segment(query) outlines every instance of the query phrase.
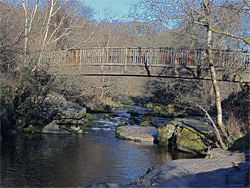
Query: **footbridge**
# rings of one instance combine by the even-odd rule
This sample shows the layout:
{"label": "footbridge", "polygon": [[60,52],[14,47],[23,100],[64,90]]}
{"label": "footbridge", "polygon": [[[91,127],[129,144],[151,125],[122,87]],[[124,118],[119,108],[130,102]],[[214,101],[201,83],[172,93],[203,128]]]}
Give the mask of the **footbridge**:
{"label": "footbridge", "polygon": [[[210,79],[209,66],[206,56],[205,50],[201,49],[194,50],[186,49],[160,48],[85,48],[81,49],[73,49],[54,51],[47,54],[43,60],[44,64],[49,65],[49,72],[53,74],[74,75],[76,74],[90,76],[141,76],[164,77],[180,78],[201,79]],[[213,53],[213,58],[215,66],[217,70],[218,80],[239,81],[239,74],[243,81],[250,82],[250,52],[245,52],[214,50]]]}

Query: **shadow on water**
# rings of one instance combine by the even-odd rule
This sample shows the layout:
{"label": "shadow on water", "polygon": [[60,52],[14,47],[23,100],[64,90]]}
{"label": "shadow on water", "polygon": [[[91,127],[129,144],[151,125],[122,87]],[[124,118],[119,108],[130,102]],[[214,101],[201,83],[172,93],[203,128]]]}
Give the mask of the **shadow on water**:
{"label": "shadow on water", "polygon": [[86,135],[34,135],[30,136],[24,135],[10,135],[4,138],[2,142],[1,153],[1,186],[6,186],[23,187],[27,186],[32,187],[65,187],[84,186],[101,182],[109,182],[122,184],[126,184],[134,180],[145,173],[149,167],[156,164],[160,164],[178,158],[191,158],[198,157],[191,154],[183,153],[174,151],[170,151],[166,148],[161,148],[156,145],[148,145],[127,141],[116,139],[114,130],[104,131],[98,131],[90,130]]}

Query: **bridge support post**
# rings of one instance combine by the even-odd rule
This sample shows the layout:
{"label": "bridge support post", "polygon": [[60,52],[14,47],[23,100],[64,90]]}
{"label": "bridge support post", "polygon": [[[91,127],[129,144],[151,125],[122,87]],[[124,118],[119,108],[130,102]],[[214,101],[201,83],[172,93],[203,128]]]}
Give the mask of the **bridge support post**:
{"label": "bridge support post", "polygon": [[101,65],[101,70],[102,74],[104,70],[104,66],[102,65]]}
{"label": "bridge support post", "polygon": [[128,55],[129,57],[128,53],[128,49],[127,47],[125,51],[126,55],[124,63],[125,61],[124,72],[125,74],[127,71],[127,63],[129,60],[129,59]]}

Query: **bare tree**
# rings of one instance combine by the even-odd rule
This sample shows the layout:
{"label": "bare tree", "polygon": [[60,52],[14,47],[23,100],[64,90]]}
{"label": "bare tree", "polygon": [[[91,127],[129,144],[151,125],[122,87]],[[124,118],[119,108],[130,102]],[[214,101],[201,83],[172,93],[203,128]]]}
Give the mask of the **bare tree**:
{"label": "bare tree", "polygon": [[27,1],[29,0],[22,0],[22,5],[24,10],[25,20],[25,41],[24,45],[25,59],[25,64],[27,67],[29,52],[29,48],[28,44],[29,38],[33,24],[34,19],[37,11],[38,7],[39,0]]}
{"label": "bare tree", "polygon": [[[249,24],[249,0],[243,0],[240,2],[232,0],[222,0],[218,1],[208,0],[204,0],[200,1],[196,0],[144,0],[139,2],[135,7],[143,10],[143,14],[140,15],[143,20],[149,22],[155,21],[164,22],[167,27],[172,28],[181,23],[191,28],[198,26],[201,26],[206,34],[205,36],[206,42],[206,53],[209,65],[215,96],[217,112],[217,124],[220,128],[226,138],[228,138],[227,132],[222,120],[222,112],[220,92],[217,81],[215,66],[212,53],[214,38],[216,33],[216,37],[221,35],[229,37],[231,39],[229,40],[238,39],[249,45],[249,31],[244,32]],[[240,46],[244,49],[244,44]]]}

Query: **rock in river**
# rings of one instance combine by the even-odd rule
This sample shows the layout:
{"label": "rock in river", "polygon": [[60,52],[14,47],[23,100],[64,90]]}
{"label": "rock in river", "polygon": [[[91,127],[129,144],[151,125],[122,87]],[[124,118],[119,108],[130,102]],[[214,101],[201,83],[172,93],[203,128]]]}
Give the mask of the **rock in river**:
{"label": "rock in river", "polygon": [[206,118],[183,118],[181,119],[174,119],[176,120],[170,122],[166,125],[162,127],[158,128],[158,132],[157,141],[160,145],[170,146],[174,148],[175,149],[193,153],[202,153],[206,152],[209,147],[209,143],[207,143],[206,138],[206,134],[213,130],[212,126],[208,123]]}
{"label": "rock in river", "polygon": [[53,121],[42,129],[41,133],[45,133],[58,134],[70,134],[70,132],[62,129],[60,127],[58,124],[56,124],[55,120]]}
{"label": "rock in river", "polygon": [[116,130],[116,136],[119,138],[123,139],[136,141],[143,142],[154,142],[155,137],[157,133],[157,129],[153,127],[148,127],[130,126],[121,126],[123,127],[118,127]]}

